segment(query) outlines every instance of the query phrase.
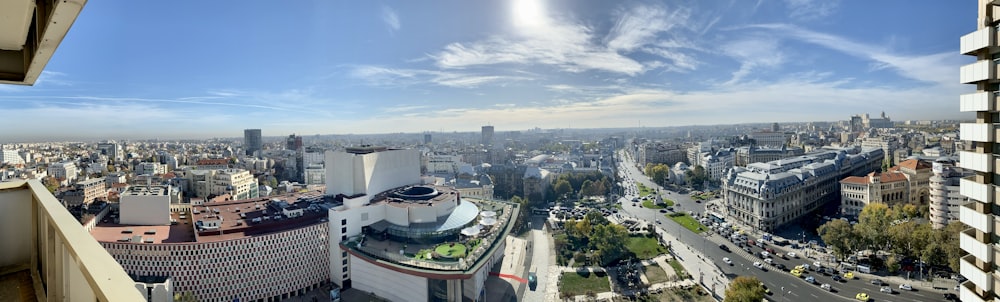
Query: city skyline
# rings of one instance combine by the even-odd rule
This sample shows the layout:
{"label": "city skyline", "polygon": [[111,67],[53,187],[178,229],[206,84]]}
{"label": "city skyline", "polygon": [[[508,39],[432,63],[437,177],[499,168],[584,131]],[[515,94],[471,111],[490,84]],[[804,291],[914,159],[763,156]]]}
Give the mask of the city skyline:
{"label": "city skyline", "polygon": [[[556,128],[615,128],[770,122],[830,121],[847,119],[851,114],[885,112],[895,120],[972,118],[958,111],[956,95],[972,91],[958,83],[958,67],[973,61],[958,54],[957,37],[974,30],[975,7],[934,3],[900,5],[896,2],[863,3],[787,1],[707,3],[696,1],[585,3],[561,1],[508,1],[474,5],[462,2],[410,3],[314,3],[289,7],[268,3],[233,5],[229,3],[88,3],[34,87],[0,86],[1,114],[20,131],[4,138],[15,141],[66,137],[175,138],[235,137],[245,128],[262,128],[268,133],[330,134],[441,131],[472,132],[487,124],[501,129]],[[932,19],[936,22],[906,22],[911,19]]]}

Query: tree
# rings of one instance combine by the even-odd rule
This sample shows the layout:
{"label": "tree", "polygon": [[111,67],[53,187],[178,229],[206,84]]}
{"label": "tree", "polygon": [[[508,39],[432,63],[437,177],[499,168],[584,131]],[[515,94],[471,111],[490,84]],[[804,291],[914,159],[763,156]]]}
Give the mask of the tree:
{"label": "tree", "polygon": [[855,227],[856,232],[865,242],[865,246],[869,248],[878,250],[884,247],[888,242],[889,237],[886,231],[889,227],[893,217],[895,216],[889,207],[884,204],[878,203],[870,203],[864,207],[859,215],[858,223]]}
{"label": "tree", "polygon": [[610,221],[604,217],[600,211],[595,210],[591,210],[586,214],[584,219],[588,221],[592,225],[605,225],[610,223]]}
{"label": "tree", "polygon": [[886,264],[889,273],[892,274],[896,274],[900,268],[900,264],[898,260],[894,254],[887,259]]}
{"label": "tree", "polygon": [[906,204],[902,207],[902,211],[904,215],[904,217],[909,218],[916,218],[920,217],[921,213],[918,205],[914,204],[908,204],[910,203]]}
{"label": "tree", "polygon": [[597,255],[601,261],[602,265],[606,265],[622,258],[627,251],[626,244],[629,236],[628,232],[623,226],[614,224],[595,225],[590,240],[590,245],[597,253]]}
{"label": "tree", "polygon": [[527,218],[531,210],[529,207],[528,200],[522,198],[518,196],[515,196],[509,200],[513,203],[519,204],[519,210],[516,218],[515,223],[514,229],[519,232],[527,227]]}
{"label": "tree", "polygon": [[176,292],[173,297],[173,301],[178,302],[196,302],[197,300],[193,295],[192,293],[188,292]]}
{"label": "tree", "polygon": [[856,235],[851,225],[847,222],[839,219],[835,219],[828,222],[819,227],[817,231],[826,244],[832,247],[835,255],[839,258],[843,258],[847,255],[853,253],[853,249],[856,245],[854,244]]}
{"label": "tree", "polygon": [[762,301],[765,296],[765,292],[760,280],[752,276],[739,276],[734,279],[725,292],[724,302],[755,302]]}
{"label": "tree", "polygon": [[573,193],[573,189],[569,181],[564,179],[560,179],[555,182],[555,183],[553,187],[554,191],[557,196],[562,197],[567,194]]}
{"label": "tree", "polygon": [[946,264],[954,271],[960,271],[959,259],[967,254],[965,251],[960,248],[959,237],[959,233],[969,227],[960,222],[956,221],[950,223],[944,228],[940,230],[935,230],[937,236],[935,236],[939,242],[943,242],[942,248],[945,252],[948,263]]}

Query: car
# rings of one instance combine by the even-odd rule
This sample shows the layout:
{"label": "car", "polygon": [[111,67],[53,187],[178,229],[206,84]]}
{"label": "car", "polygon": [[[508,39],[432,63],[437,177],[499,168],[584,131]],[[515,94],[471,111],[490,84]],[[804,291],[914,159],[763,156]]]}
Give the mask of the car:
{"label": "car", "polygon": [[909,284],[900,284],[899,287],[900,290],[911,291],[913,290],[912,286]]}
{"label": "car", "polygon": [[731,252],[728,246],[724,244],[720,244],[719,247],[720,249],[725,251],[727,252]]}
{"label": "car", "polygon": [[880,279],[873,279],[872,281],[871,279],[871,284],[879,286],[885,285],[885,283]]}
{"label": "car", "polygon": [[844,273],[843,277],[847,280],[851,280],[855,278],[855,277],[853,273],[854,272],[848,271]]}
{"label": "car", "polygon": [[763,269],[763,264],[761,262],[757,261],[753,263],[753,266],[759,268],[759,269]]}
{"label": "car", "polygon": [[799,277],[801,277],[802,273],[802,271],[797,269],[794,269],[789,272],[794,276]]}
{"label": "car", "polygon": [[943,297],[945,300],[952,301],[959,301],[959,297],[956,295],[952,293],[944,293]]}
{"label": "car", "polygon": [[815,261],[814,263],[813,261],[813,265],[817,270],[822,268],[822,266],[820,262],[819,261]]}
{"label": "car", "polygon": [[821,285],[821,289],[823,289],[827,291],[832,291],[832,286],[830,284],[826,283],[825,283]]}
{"label": "car", "polygon": [[668,211],[665,209],[660,209],[659,212],[661,213],[665,213]]}
{"label": "car", "polygon": [[762,282],[760,282],[760,286],[764,289],[765,294],[770,295],[772,295],[773,294],[766,285]]}
{"label": "car", "polygon": [[805,278],[806,283],[815,284],[816,282],[815,278],[813,276],[809,276]]}
{"label": "car", "polygon": [[858,293],[855,297],[857,300],[865,302],[869,301],[870,299],[867,293]]}
{"label": "car", "polygon": [[892,294],[893,292],[892,288],[888,286],[883,286],[880,288],[880,292],[885,293]]}
{"label": "car", "polygon": [[804,271],[805,271],[806,267],[803,265],[798,265],[794,267],[795,270]]}
{"label": "car", "polygon": [[802,265],[801,265],[804,269],[805,270],[812,270],[811,266],[808,264],[804,264]]}
{"label": "car", "polygon": [[537,276],[535,272],[529,272],[527,280],[528,280],[528,284],[531,289],[534,290],[537,285]]}
{"label": "car", "polygon": [[774,265],[776,266],[775,267],[779,269],[780,270],[785,270],[786,268],[786,266],[784,264],[778,263]]}
{"label": "car", "polygon": [[771,254],[766,251],[762,251],[760,252],[761,258],[768,258],[770,255]]}
{"label": "car", "polygon": [[722,258],[723,262],[731,266],[733,265],[733,262],[727,257]]}
{"label": "car", "polygon": [[765,261],[764,262],[768,264],[773,265],[773,259],[771,258],[767,258],[763,260]]}
{"label": "car", "polygon": [[835,281],[838,282],[843,282],[847,280],[838,275],[835,275],[831,278]]}

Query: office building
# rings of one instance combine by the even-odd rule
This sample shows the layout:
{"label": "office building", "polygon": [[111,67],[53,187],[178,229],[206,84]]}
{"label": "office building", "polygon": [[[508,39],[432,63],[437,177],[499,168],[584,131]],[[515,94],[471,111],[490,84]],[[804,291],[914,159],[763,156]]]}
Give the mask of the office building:
{"label": "office building", "polygon": [[494,142],[494,126],[482,126],[481,131],[481,144],[484,146],[491,146]]}
{"label": "office building", "polygon": [[105,155],[109,158],[114,161],[120,161],[125,160],[123,150],[121,145],[113,141],[103,141],[105,142],[98,143],[96,149],[100,151],[100,154]]}
{"label": "office building", "polygon": [[2,149],[0,152],[0,164],[8,164],[12,165],[25,164],[25,160],[21,156],[18,151],[12,150]]}
{"label": "office building", "polygon": [[784,132],[764,131],[760,131],[758,132],[754,132],[750,134],[750,138],[754,140],[755,146],[777,148],[781,148],[787,144],[787,138]]}
{"label": "office building", "polygon": [[851,148],[849,149],[826,149],[801,156],[763,163],[755,163],[730,169],[722,181],[722,192],[725,204],[724,208],[727,216],[757,230],[768,232],[794,221],[840,199],[840,180],[848,176],[858,176],[867,174],[879,168],[883,159],[882,149],[869,149]]}
{"label": "office building", "polygon": [[960,38],[960,53],[975,56],[977,61],[960,67],[960,83],[975,85],[975,92],[960,95],[960,111],[975,113],[975,122],[960,124],[960,139],[971,142],[968,148],[959,152],[959,167],[974,171],[974,175],[960,180],[960,193],[973,201],[959,208],[960,219],[968,228],[959,234],[961,249],[970,253],[959,260],[960,271],[968,280],[959,286],[960,300],[969,302],[994,301],[1000,288],[1000,278],[995,269],[1000,261],[996,225],[1000,220],[996,215],[998,171],[994,154],[998,150],[997,125],[1000,121],[1000,108],[996,107],[998,89],[996,83],[1000,81],[996,72],[997,66],[994,56],[1000,49],[997,38],[997,26],[1000,8],[995,1],[978,0],[977,30]]}
{"label": "office building", "polygon": [[169,225],[171,222],[169,206],[171,202],[168,193],[171,189],[167,186],[131,186],[120,194],[119,209],[119,223],[125,225]]}
{"label": "office building", "polygon": [[77,167],[75,163],[71,161],[62,162],[54,163],[48,166],[47,170],[49,177],[53,177],[60,180],[70,183],[74,182],[77,178],[78,171]]}
{"label": "office building", "polygon": [[261,133],[261,129],[244,129],[244,148],[246,156],[254,156],[256,152],[262,151],[263,145]]}
{"label": "office building", "polygon": [[287,139],[286,137],[286,150],[299,150],[303,148],[302,137],[300,136],[296,136],[295,134],[291,134]]}
{"label": "office building", "polygon": [[802,155],[804,154],[804,149],[796,147],[787,147],[776,148],[752,146],[735,148],[735,160],[734,165],[744,167],[747,165],[752,163],[773,161]]}

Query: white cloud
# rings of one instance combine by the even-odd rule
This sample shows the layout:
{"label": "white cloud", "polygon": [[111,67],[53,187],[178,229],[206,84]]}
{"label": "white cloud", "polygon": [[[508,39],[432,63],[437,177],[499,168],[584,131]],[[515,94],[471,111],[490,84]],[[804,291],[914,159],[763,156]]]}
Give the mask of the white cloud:
{"label": "white cloud", "polygon": [[382,8],[382,12],[381,16],[383,20],[390,30],[390,32],[398,31],[401,25],[400,20],[397,13],[391,7],[383,5]]}
{"label": "white cloud", "polygon": [[815,20],[829,16],[836,12],[839,7],[840,0],[825,0],[821,1],[809,0],[784,0],[785,3],[789,11],[789,15],[793,18],[805,21]]}
{"label": "white cloud", "polygon": [[751,37],[740,40],[737,40],[722,47],[725,54],[740,62],[740,66],[738,70],[734,71],[730,80],[724,85],[731,85],[739,82],[752,72],[761,68],[775,68],[781,65],[785,60],[784,56],[780,50],[777,39],[762,37]]}
{"label": "white cloud", "polygon": [[432,70],[410,69],[390,68],[386,67],[365,65],[355,67],[351,72],[352,77],[364,80],[370,85],[379,86],[406,86],[429,83],[442,86],[461,88],[473,88],[488,84],[504,84],[509,82],[530,80],[530,78],[521,76],[487,76],[475,75],[453,72],[448,72]]}
{"label": "white cloud", "polygon": [[668,31],[678,25],[686,24],[690,16],[690,9],[677,9],[668,15],[667,11],[664,7],[640,5],[619,13],[618,20],[612,28],[607,38],[607,47],[613,51],[622,51],[629,52],[648,44],[656,38],[658,34]]}
{"label": "white cloud", "polygon": [[923,55],[909,55],[883,47],[861,43],[840,36],[812,31],[788,24],[762,24],[747,26],[751,28],[761,28],[770,30],[774,33],[821,46],[853,56],[876,61],[875,68],[893,68],[900,76],[921,81],[955,86],[959,67],[963,58],[951,52]]}

